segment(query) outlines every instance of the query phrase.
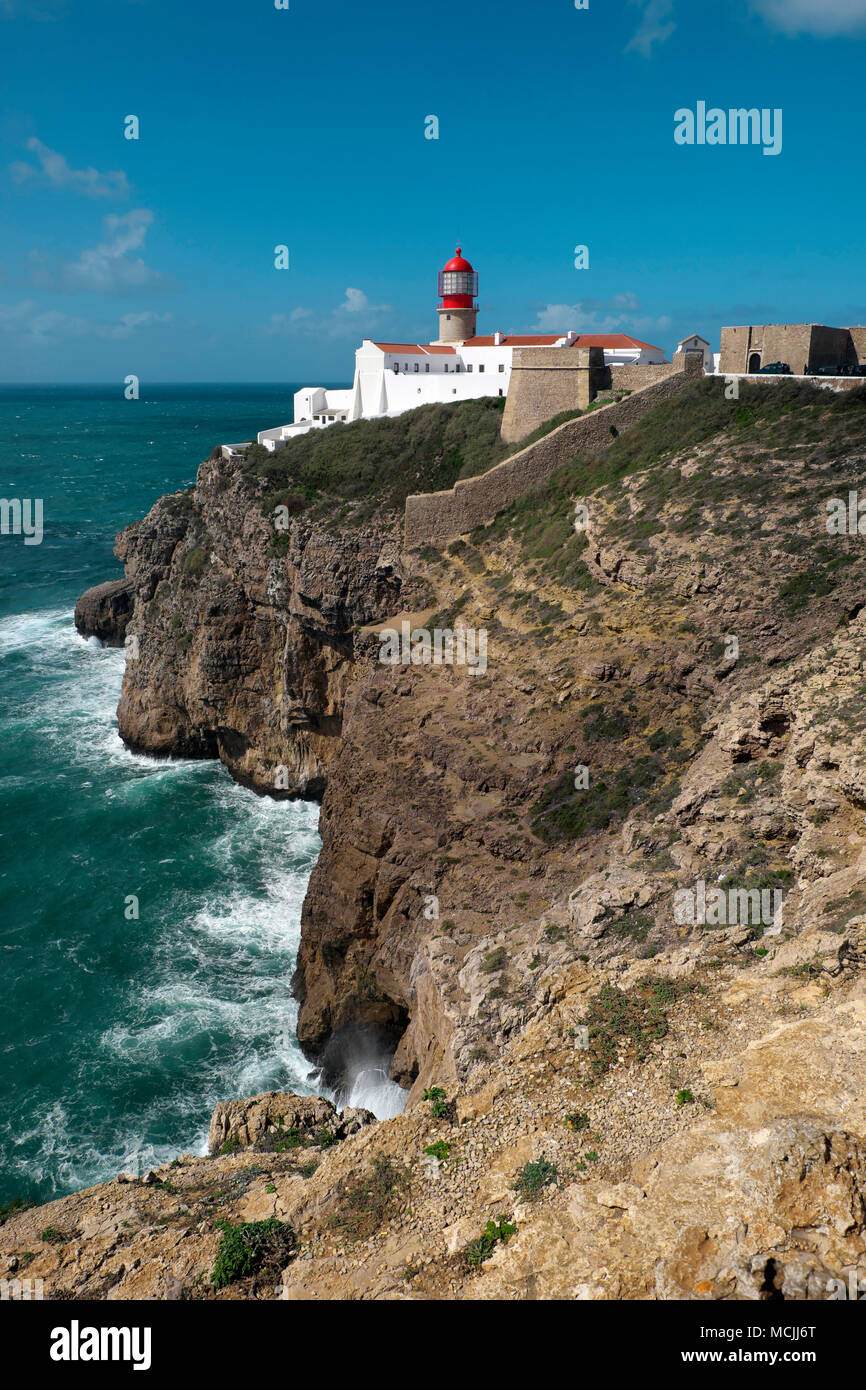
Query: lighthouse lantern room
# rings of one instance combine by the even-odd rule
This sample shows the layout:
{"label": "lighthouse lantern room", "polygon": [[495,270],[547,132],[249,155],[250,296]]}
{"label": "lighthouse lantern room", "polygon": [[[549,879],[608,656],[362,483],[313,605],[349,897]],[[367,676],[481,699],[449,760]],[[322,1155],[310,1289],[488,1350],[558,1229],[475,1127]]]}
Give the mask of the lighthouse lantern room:
{"label": "lighthouse lantern room", "polygon": [[475,337],[478,308],[475,298],[478,290],[478,274],[462,254],[459,246],[454,256],[439,273],[438,292],[442,302],[438,310],[440,331],[438,342],[443,343],[453,343],[462,342]]}

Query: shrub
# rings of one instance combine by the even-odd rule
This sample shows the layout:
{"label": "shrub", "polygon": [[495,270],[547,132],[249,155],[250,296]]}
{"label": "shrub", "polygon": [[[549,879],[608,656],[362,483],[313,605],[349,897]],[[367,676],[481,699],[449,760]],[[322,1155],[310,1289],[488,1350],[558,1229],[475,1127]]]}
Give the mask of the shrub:
{"label": "shrub", "polygon": [[370,1169],[366,1176],[340,1188],[338,1208],[330,1219],[331,1226],[352,1239],[362,1239],[374,1234],[393,1210],[400,1198],[408,1191],[410,1183],[409,1170],[394,1163],[391,1158],[383,1155],[374,1155]]}
{"label": "shrub", "polygon": [[557,1167],[543,1156],[525,1164],[518,1174],[512,1188],[525,1200],[530,1200],[536,1197],[544,1187],[556,1182],[558,1175]]}
{"label": "shrub", "polygon": [[503,969],[507,961],[507,952],[505,946],[499,946],[490,951],[486,956],[480,967],[483,973],[493,973]]}
{"label": "shrub", "polygon": [[463,1256],[469,1266],[478,1267],[492,1255],[498,1242],[506,1243],[509,1237],[516,1232],[517,1227],[508,1223],[501,1218],[498,1223],[489,1219],[481,1236],[464,1247]]}
{"label": "shrub", "polygon": [[234,1225],[226,1221],[217,1223],[223,1235],[210,1280],[216,1288],[221,1288],[265,1269],[281,1270],[295,1252],[297,1243],[292,1228],[273,1217],[264,1221]]}
{"label": "shrub", "polygon": [[192,577],[198,577],[204,570],[208,562],[208,553],[202,546],[196,546],[185,554],[182,564],[183,573]]}
{"label": "shrub", "polygon": [[450,1106],[446,1099],[446,1092],[440,1087],[434,1086],[423,1091],[422,1099],[431,1102],[431,1114],[433,1118],[447,1118],[450,1112]]}
{"label": "shrub", "polygon": [[435,1158],[440,1162],[444,1162],[448,1159],[450,1152],[450,1144],[443,1140],[439,1140],[427,1146],[424,1150],[425,1154]]}

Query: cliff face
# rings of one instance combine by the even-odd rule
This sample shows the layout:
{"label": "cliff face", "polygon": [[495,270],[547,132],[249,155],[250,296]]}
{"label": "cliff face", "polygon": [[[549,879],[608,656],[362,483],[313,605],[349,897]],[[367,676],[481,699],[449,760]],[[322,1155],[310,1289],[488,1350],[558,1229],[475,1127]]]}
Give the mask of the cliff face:
{"label": "cliff face", "polygon": [[[397,555],[389,523],[354,527],[300,514],[277,547],[252,483],[212,459],[192,495],[164,500],[120,539],[141,652],[128,665],[120,719],[135,747],[222,757],[235,775],[270,790],[276,762],[291,768],[291,793],[323,792],[321,854],[308,887],[296,983],[301,1040],[335,1078],[366,1048],[393,1053],[392,1074],[411,1090],[405,1115],[315,1147],[316,1171],[256,1160],[237,1153],[178,1165],[179,1200],[107,1186],[57,1209],[73,1231],[101,1211],[124,1297],[131,1252],[145,1248],[157,1204],[170,1229],[200,1207],[201,1229],[184,1247],[183,1278],[200,1290],[214,1252],[212,1185],[233,1182],[220,1214],[249,1221],[276,1216],[304,1236],[305,1251],[283,1272],[280,1297],[635,1298],[827,1298],[831,1279],[866,1278],[866,1136],[861,1091],[866,950],[866,610],[862,537],[827,532],[827,502],[855,488],[866,442],[866,406],[782,388],[727,404],[703,391],[659,412],[593,462],[577,459],[545,488],[467,539]],[[487,669],[380,662],[378,631],[406,619],[412,628],[484,628]],[[350,1229],[351,1195],[386,1159],[390,1168],[375,1231]],[[49,1249],[38,1257],[63,1288],[96,1289],[96,1266]],[[244,1145],[296,1103],[264,1098],[230,1115]],[[0,1244],[15,1257],[45,1214],[11,1220]],[[467,1256],[489,1219],[516,1224],[517,1236]],[[531,1192],[517,1180],[526,1163],[548,1177]],[[127,1235],[119,1216],[133,1198],[140,1226]],[[174,1246],[155,1254],[154,1293]],[[429,1104],[421,1093],[435,1084],[446,1096]]]}
{"label": "cliff face", "polygon": [[[128,658],[118,716],[121,736],[132,750],[159,756],[219,757],[238,780],[270,794],[315,797],[323,790],[328,762],[340,732],[344,693],[351,672],[352,631],[392,606],[400,585],[398,556],[386,533],[367,526],[342,536],[300,516],[283,518],[288,529],[276,531],[270,504],[260,485],[216,454],[201,466],[194,490],[161,499],[146,517],[120,534],[115,551],[126,567],[126,581],[84,594],[75,613],[78,629],[127,643]],[[132,597],[131,612],[117,615],[117,590]]]}
{"label": "cliff face", "polygon": [[[431,1083],[465,1084],[546,1008],[551,980],[581,955],[601,964],[625,951],[650,956],[682,943],[684,929],[673,913],[676,889],[700,879],[786,888],[789,915],[809,899],[793,878],[802,860],[820,878],[830,862],[812,847],[813,764],[801,765],[801,661],[826,661],[825,641],[858,613],[866,574],[856,537],[827,540],[825,499],[855,486],[862,427],[856,409],[820,397],[825,419],[802,445],[805,402],[757,391],[753,404],[721,404],[704,388],[646,420],[598,461],[582,462],[471,540],[398,554],[394,519],[358,527],[326,514],[299,516],[277,537],[259,484],[216,456],[202,466],[194,492],[165,499],[118,540],[136,602],[128,629],[139,649],[128,662],[119,714],[123,738],[140,751],[221,757],[236,777],[277,795],[321,795],[323,848],[307,894],[296,980],[300,1041],[336,1081],[357,1053],[389,1053],[394,1076],[417,1097]],[[378,629],[404,620],[427,629],[462,624],[488,632],[487,668],[380,663]],[[834,786],[827,794],[850,808],[852,793]],[[579,533],[572,522],[578,500],[587,511]]]}

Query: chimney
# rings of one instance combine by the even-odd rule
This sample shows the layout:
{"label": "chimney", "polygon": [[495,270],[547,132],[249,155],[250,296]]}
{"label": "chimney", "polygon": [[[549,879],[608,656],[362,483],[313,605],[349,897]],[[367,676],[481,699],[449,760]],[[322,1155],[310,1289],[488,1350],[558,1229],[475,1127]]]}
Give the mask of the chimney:
{"label": "chimney", "polygon": [[499,330],[494,333],[494,346],[501,346],[502,342],[502,334]]}

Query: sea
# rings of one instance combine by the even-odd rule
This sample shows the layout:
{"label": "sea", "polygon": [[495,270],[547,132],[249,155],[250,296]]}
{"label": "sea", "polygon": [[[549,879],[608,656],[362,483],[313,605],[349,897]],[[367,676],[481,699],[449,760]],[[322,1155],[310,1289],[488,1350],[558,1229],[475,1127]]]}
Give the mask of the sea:
{"label": "sea", "polygon": [[[125,654],[75,634],[73,607],[83,589],[123,573],[111,550],[117,530],[144,515],[160,495],[188,486],[215,443],[239,441],[291,418],[293,384],[274,385],[156,385],[129,402],[118,387],[0,387],[0,498],[43,500],[43,536],[40,544],[26,544],[24,535],[0,534],[0,1206],[16,1198],[44,1201],[125,1173],[141,1172],[185,1152],[203,1153],[214,1104],[271,1089],[318,1093],[317,1077],[298,1047],[290,982],[299,941],[301,905],[319,849],[317,804],[271,801],[235,784],[219,762],[150,759],[125,750],[115,725]],[[403,1096],[378,1064],[356,1080],[348,1100],[386,1116],[401,1109]]]}

